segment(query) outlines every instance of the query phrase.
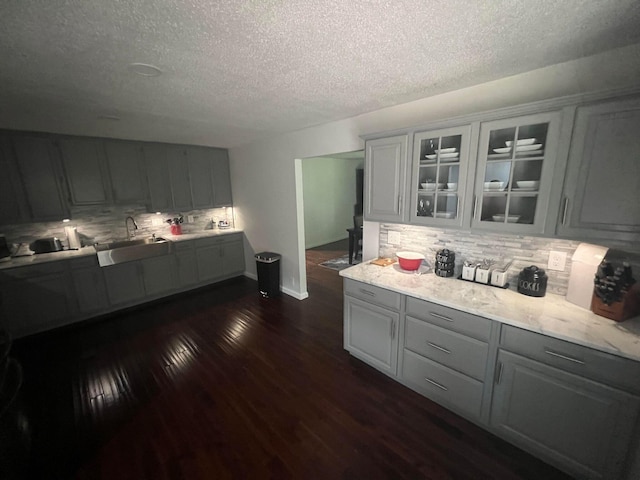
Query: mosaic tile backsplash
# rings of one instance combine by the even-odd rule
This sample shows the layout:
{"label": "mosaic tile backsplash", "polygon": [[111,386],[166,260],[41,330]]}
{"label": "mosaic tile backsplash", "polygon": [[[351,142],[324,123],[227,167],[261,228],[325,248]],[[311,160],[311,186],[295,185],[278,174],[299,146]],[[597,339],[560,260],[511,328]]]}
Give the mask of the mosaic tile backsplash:
{"label": "mosaic tile backsplash", "polygon": [[[531,265],[535,265],[545,270],[548,277],[547,292],[566,295],[571,268],[571,257],[581,242],[563,239],[501,234],[483,233],[398,224],[381,224],[379,239],[379,256],[392,257],[395,252],[406,250],[424,254],[430,267],[433,267],[435,254],[438,250],[446,248],[455,252],[456,260],[455,276],[460,274],[465,260],[477,262],[486,258],[500,262],[514,261],[508,271],[510,289],[517,290],[517,276],[522,269]],[[550,251],[566,252],[567,259],[564,271],[553,271],[548,269],[547,265]],[[388,243],[389,231],[398,233],[401,242],[393,244]]]}
{"label": "mosaic tile backsplash", "polygon": [[[127,235],[125,227],[125,220],[129,215],[134,218],[138,226],[134,234],[138,237],[162,236],[170,234],[170,225],[164,221],[177,216],[177,212],[164,213],[159,214],[149,213],[144,205],[128,205],[124,206],[111,205],[107,206],[84,206],[71,208],[71,220],[68,224],[61,221],[8,225],[0,225],[0,235],[4,235],[8,243],[12,244],[29,243],[38,238],[57,237],[61,240],[65,248],[68,246],[64,226],[75,226],[81,238],[83,246],[125,239]],[[231,208],[218,208],[214,209],[186,211],[179,212],[184,218],[182,229],[183,233],[192,233],[201,231],[212,227],[212,220],[216,225],[219,220],[228,220],[233,227],[233,213]],[[187,223],[187,216],[194,216],[194,223]]]}

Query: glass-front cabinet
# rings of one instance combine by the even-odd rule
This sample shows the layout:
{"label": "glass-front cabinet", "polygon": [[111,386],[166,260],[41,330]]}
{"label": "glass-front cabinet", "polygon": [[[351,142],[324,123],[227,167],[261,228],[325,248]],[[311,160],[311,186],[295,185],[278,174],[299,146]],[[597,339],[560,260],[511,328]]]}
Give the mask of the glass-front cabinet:
{"label": "glass-front cabinet", "polygon": [[560,124],[560,111],[489,122],[481,123],[475,186],[474,208],[472,222],[472,227],[495,230],[528,233],[543,233],[549,202]]}
{"label": "glass-front cabinet", "polygon": [[462,211],[467,175],[469,168],[469,147],[471,130],[471,126],[463,126],[425,132],[415,133],[413,154],[411,223],[446,226],[462,226]]}

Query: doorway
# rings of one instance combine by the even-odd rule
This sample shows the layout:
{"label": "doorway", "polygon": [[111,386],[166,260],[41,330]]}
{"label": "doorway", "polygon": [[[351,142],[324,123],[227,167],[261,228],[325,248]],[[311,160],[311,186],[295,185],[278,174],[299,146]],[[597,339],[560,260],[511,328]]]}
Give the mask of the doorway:
{"label": "doorway", "polygon": [[349,247],[347,229],[354,227],[354,215],[362,212],[362,183],[358,178],[358,170],[362,171],[364,164],[364,150],[355,151],[301,159],[296,161],[297,193],[298,203],[299,243],[304,256],[299,263],[303,269],[300,277],[306,282],[307,275],[318,275],[316,268],[329,271],[321,274],[339,275],[338,271],[318,265],[330,259],[348,255]]}

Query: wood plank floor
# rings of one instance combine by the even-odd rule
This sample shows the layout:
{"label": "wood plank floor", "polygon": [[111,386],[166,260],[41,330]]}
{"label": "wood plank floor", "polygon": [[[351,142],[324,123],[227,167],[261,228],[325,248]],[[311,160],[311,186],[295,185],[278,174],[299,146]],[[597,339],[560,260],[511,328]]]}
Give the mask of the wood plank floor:
{"label": "wood plank floor", "polygon": [[32,446],[27,477],[41,479],[452,479],[567,479],[565,475],[435,404],[348,355],[342,345],[342,281],[337,272],[317,265],[322,261],[344,254],[343,243],[308,251],[307,259],[309,299],[299,301],[284,295],[270,299],[260,298],[255,281],[243,277],[92,323],[15,342],[11,355],[22,363],[26,379],[22,393],[32,436]]}

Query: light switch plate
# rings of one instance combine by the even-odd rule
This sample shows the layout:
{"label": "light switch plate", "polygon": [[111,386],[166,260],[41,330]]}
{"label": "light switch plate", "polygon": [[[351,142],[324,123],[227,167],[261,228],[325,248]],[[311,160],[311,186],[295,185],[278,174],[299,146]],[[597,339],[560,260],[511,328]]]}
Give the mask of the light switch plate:
{"label": "light switch plate", "polygon": [[399,232],[393,231],[388,231],[388,242],[389,244],[398,245],[401,243],[401,235]]}
{"label": "light switch plate", "polygon": [[548,268],[549,270],[564,271],[566,263],[566,252],[549,251],[551,252],[549,253]]}

